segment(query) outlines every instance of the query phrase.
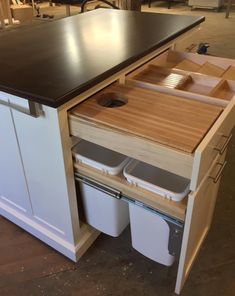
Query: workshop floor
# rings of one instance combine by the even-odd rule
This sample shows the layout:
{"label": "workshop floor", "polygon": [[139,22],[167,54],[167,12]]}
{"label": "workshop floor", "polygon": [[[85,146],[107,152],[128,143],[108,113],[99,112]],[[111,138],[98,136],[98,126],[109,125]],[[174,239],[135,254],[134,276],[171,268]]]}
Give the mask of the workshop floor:
{"label": "workshop floor", "polygon": [[[77,264],[72,262],[10,222],[0,217],[0,296],[35,296],[39,295],[50,296],[58,295],[89,296],[99,295],[104,296],[166,296],[173,295],[176,274],[177,264],[170,268],[164,267],[144,257],[131,247],[129,228],[118,238],[112,238],[102,234],[81,259]],[[228,154],[228,164],[222,179],[212,227],[181,294],[183,296],[235,296],[235,291],[235,196],[235,138],[233,138]],[[201,35],[201,41],[210,43],[209,53],[215,55],[235,58],[235,15],[232,11],[230,19],[224,19],[224,13],[218,13],[210,11],[197,10],[192,12],[187,6],[175,5],[168,11],[162,3],[154,2],[151,11],[170,13],[205,15],[207,19],[203,27]],[[45,7],[48,13],[53,13],[59,17],[63,16],[64,7]],[[150,11],[145,5],[142,10]]]}

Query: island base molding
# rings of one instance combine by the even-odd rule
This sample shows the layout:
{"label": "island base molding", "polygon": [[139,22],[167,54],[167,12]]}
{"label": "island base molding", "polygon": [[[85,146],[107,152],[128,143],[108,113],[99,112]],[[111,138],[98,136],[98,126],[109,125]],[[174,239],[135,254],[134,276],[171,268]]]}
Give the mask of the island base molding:
{"label": "island base molding", "polygon": [[92,244],[96,239],[99,236],[100,232],[86,224],[81,225],[80,235],[79,237],[79,241],[74,244],[66,241],[57,235],[41,225],[34,220],[28,217],[6,205],[0,201],[0,215],[1,215],[12,222],[42,241],[57,251],[63,254],[71,260],[76,262],[86,251]]}

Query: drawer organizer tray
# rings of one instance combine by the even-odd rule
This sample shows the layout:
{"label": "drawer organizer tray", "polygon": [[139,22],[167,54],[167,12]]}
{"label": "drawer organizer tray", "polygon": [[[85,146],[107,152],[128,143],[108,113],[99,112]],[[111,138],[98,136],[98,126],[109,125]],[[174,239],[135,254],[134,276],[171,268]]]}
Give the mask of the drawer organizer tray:
{"label": "drawer organizer tray", "polygon": [[168,50],[159,57],[157,57],[151,61],[151,65],[152,64],[168,68],[172,68],[180,70],[191,72],[197,72],[203,74],[210,75],[208,76],[223,77],[224,79],[235,80],[235,60],[225,58],[221,58],[205,55],[201,55],[192,53],[182,52]]}
{"label": "drawer organizer tray", "polygon": [[220,106],[226,106],[228,101],[235,95],[235,81],[227,80],[222,77],[219,78],[198,73],[184,71],[175,68],[171,69],[150,64],[133,72],[129,75],[126,81],[126,85],[159,91],[169,94],[193,99],[201,101],[213,103]]}

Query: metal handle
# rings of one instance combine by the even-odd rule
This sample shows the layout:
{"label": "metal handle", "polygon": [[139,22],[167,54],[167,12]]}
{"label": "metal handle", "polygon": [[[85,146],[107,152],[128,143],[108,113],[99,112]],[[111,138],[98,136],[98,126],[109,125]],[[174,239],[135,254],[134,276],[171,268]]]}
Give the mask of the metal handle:
{"label": "metal handle", "polygon": [[226,140],[224,144],[221,148],[216,148],[215,146],[214,150],[218,151],[220,155],[222,155],[228,146],[228,145],[232,138],[232,134],[228,135],[230,136],[222,135],[222,138],[226,138]]}
{"label": "metal handle", "polygon": [[94,188],[98,190],[115,198],[120,199],[121,197],[121,192],[104,184],[100,183],[89,178],[81,175],[77,173],[75,173],[75,180],[76,180]]}
{"label": "metal handle", "polygon": [[0,104],[8,107],[17,111],[28,115],[36,118],[43,114],[41,106],[37,103],[30,101],[28,101],[28,109],[21,106],[16,105],[16,104],[8,102],[6,102],[0,99]]}
{"label": "metal handle", "polygon": [[217,163],[217,165],[220,165],[220,168],[217,173],[215,177],[210,176],[209,178],[213,179],[213,182],[216,183],[217,183],[221,176],[222,172],[224,169],[227,163],[227,161],[223,162],[225,163]]}

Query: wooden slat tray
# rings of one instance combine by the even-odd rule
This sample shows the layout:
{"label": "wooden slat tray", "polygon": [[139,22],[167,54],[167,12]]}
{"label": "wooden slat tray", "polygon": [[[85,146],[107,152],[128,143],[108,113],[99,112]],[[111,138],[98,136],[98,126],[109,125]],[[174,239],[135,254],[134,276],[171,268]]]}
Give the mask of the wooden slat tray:
{"label": "wooden slat tray", "polygon": [[[196,53],[179,52],[170,50],[163,53],[163,54],[151,61],[152,64],[162,66],[169,67],[179,69],[190,72],[198,72],[208,75],[219,77],[223,76],[224,73],[227,72],[223,78],[233,80],[235,79],[235,64],[234,60],[225,58],[214,57],[214,56],[195,54]],[[202,67],[202,73],[200,70]]]}
{"label": "wooden slat tray", "polygon": [[[223,109],[219,107],[200,102],[151,91],[139,88],[127,87],[118,85],[114,85],[109,87],[80,104],[71,110],[72,114],[94,124],[100,124],[106,127],[110,127],[119,131],[137,136],[184,152],[192,154],[195,149],[217,118]],[[128,100],[127,104],[120,107],[113,108],[101,106],[98,102],[104,98],[114,97],[115,95],[123,100]]]}
{"label": "wooden slat tray", "polygon": [[[187,72],[183,70],[179,69],[171,69],[150,64],[143,69],[139,69],[128,76],[128,78],[125,83],[130,85],[133,80],[143,82],[148,84],[152,84],[164,87],[171,89],[179,90],[197,94],[207,96],[211,93],[212,89],[216,87],[220,83],[221,79],[216,77],[208,76],[199,73]],[[146,88],[147,87],[140,83],[135,85]],[[178,95],[184,97],[184,93],[180,92]],[[177,95],[177,91],[175,90],[173,94]],[[161,91],[166,92],[161,87]],[[151,89],[151,86],[148,88]],[[169,94],[173,92],[169,92]]]}

